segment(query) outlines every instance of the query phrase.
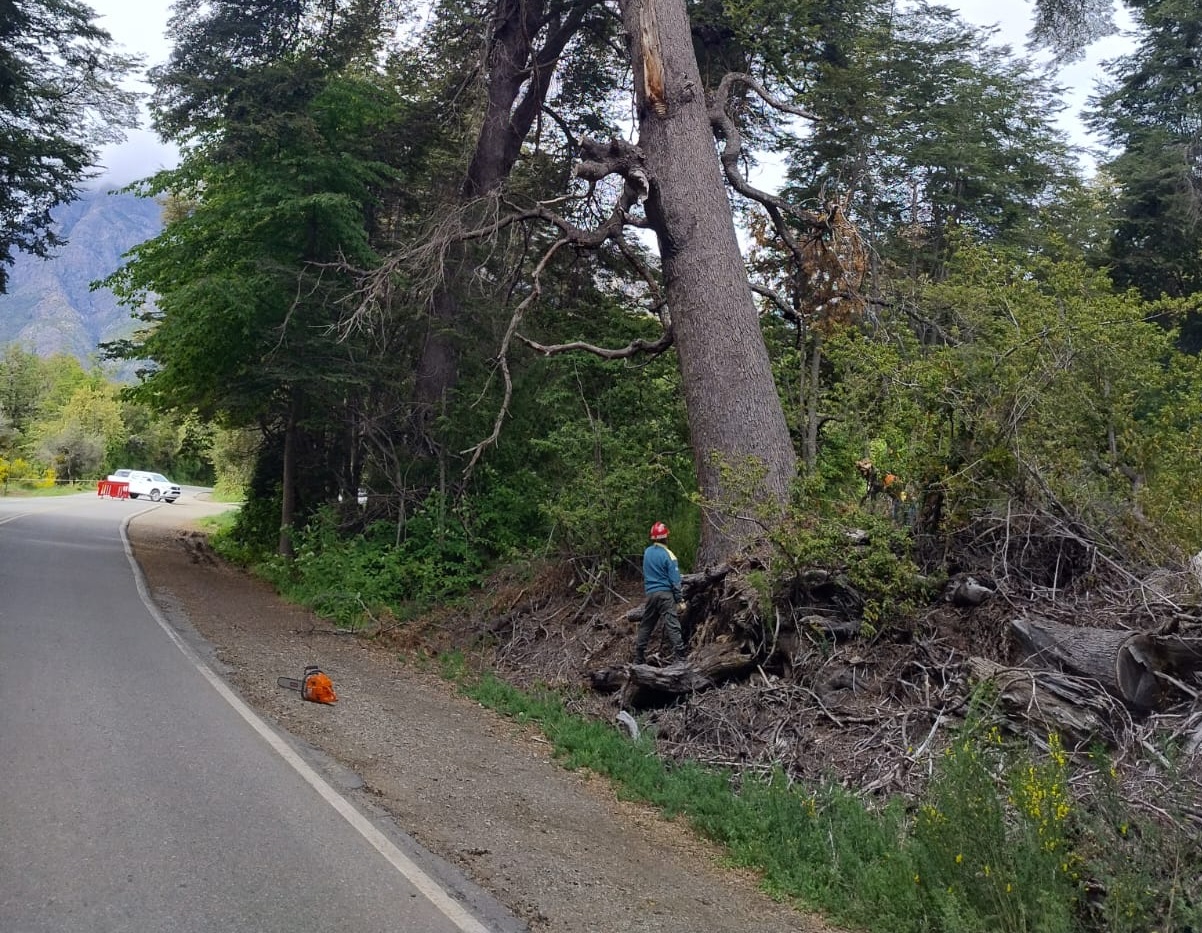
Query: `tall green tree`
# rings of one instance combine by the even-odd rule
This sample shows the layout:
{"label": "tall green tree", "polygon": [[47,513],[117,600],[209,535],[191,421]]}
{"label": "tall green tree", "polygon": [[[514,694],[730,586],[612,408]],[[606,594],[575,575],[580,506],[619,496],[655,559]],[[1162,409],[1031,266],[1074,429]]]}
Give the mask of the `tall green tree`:
{"label": "tall green tree", "polygon": [[[727,524],[734,492],[730,478],[740,473],[720,466],[756,464],[763,476],[759,499],[766,504],[782,502],[794,477],[795,455],[771,373],[731,219],[726,184],[747,198],[764,204],[780,239],[799,255],[806,250],[801,241],[822,239],[828,217],[815,211],[794,209],[748,185],[740,170],[747,153],[743,142],[770,139],[781,118],[770,111],[781,106],[771,92],[786,90],[794,102],[804,101],[809,72],[783,67],[806,60],[785,50],[775,30],[745,28],[773,20],[804,26],[799,44],[836,52],[836,44],[821,45],[824,33],[848,32],[865,5],[848,1],[823,12],[806,3],[766,4],[681,3],[676,0],[635,0],[620,3],[633,75],[638,134],[633,148],[619,139],[581,144],[584,155],[575,173],[591,186],[605,182],[622,188],[609,202],[594,202],[599,217],[585,228],[557,221],[566,243],[585,247],[620,239],[622,223],[642,205],[643,220],[657,238],[661,263],[652,286],[662,286],[680,366],[702,499],[713,505],[703,526],[702,561],[723,555],[735,543],[737,522]],[[937,213],[945,203],[950,215],[985,202],[978,215],[984,225],[1001,223],[1002,199],[977,177],[957,175],[965,154],[953,151],[924,154],[931,194],[921,207]],[[978,121],[971,149],[995,147],[998,127]],[[1028,204],[1047,194],[1047,179],[1018,174],[1032,189],[1025,193]],[[1025,154],[1016,147],[1000,155],[1012,160]],[[978,105],[1000,89],[984,87]],[[716,136],[721,151],[717,164],[712,158]],[[928,81],[927,92],[947,92]],[[944,121],[964,118],[969,109]],[[1048,133],[1038,143],[1055,142]]]}
{"label": "tall green tree", "polygon": [[347,427],[339,420],[355,409],[366,382],[354,342],[337,340],[338,306],[353,283],[340,268],[371,266],[377,261],[370,240],[382,230],[395,172],[388,162],[404,149],[393,124],[402,107],[373,64],[384,12],[380,4],[339,4],[326,15],[291,3],[266,3],[249,8],[241,4],[179,5],[171,27],[178,44],[170,62],[156,73],[155,121],[185,152],[181,167],[153,178],[148,190],[172,195],[179,206],[161,236],[135,249],[132,261],[111,280],[116,291],[132,304],[154,291],[157,309],[143,338],[123,353],[156,361],[156,367],[136,390],[137,396],[163,407],[198,411],[234,427],[260,426],[275,477],[260,492],[269,496],[273,485],[282,497],[281,549],[287,552],[301,486],[321,496],[336,488],[337,452],[346,447]]}
{"label": "tall green tree", "polygon": [[[1113,80],[1096,99],[1088,120],[1115,152],[1103,167],[1117,185],[1116,217],[1108,255],[1116,285],[1138,288],[1146,297],[1191,295],[1202,289],[1202,80],[1202,8],[1183,0],[1133,0],[1128,4],[1139,28],[1136,50],[1110,64]],[[1190,345],[1202,345],[1195,323]]]}
{"label": "tall green tree", "polygon": [[823,40],[829,51],[816,63],[806,107],[817,117],[812,134],[795,146],[791,174],[803,199],[841,198],[877,256],[889,261],[902,274],[940,274],[959,230],[979,238],[1016,240],[1027,237],[1040,210],[1076,185],[1076,171],[1063,136],[1054,126],[1060,89],[1040,69],[990,41],[990,32],[963,24],[950,9],[920,4],[899,12],[875,3],[855,24],[843,22]]}
{"label": "tall green tree", "polygon": [[14,345],[8,345],[0,353],[0,415],[3,419],[5,431],[9,433],[9,444],[14,443],[25,433],[41,412],[49,386],[49,378],[44,364],[35,354]]}
{"label": "tall green tree", "polygon": [[[558,215],[545,210],[526,215],[550,221],[563,241],[531,256],[527,268],[535,273],[559,249],[626,248],[625,217],[634,208],[658,240],[662,268],[642,275],[655,295],[650,301],[671,310],[671,334],[681,366],[696,466],[709,519],[703,526],[702,559],[716,559],[735,545],[737,524],[728,467],[734,465],[744,477],[758,472],[762,503],[783,504],[794,476],[794,452],[775,389],[739,247],[723,175],[738,165],[734,153],[722,164],[714,155],[715,133],[731,138],[728,128],[719,131],[713,121],[729,122],[725,105],[711,111],[704,82],[713,77],[716,92],[723,74],[702,76],[688,10],[683,0],[633,0],[619,4],[628,43],[624,60],[612,59],[615,65],[633,67],[638,146],[625,143],[613,125],[599,128],[600,139],[568,138],[558,154],[577,161],[576,182],[563,170],[537,200],[562,205]],[[570,75],[577,52],[587,57],[583,40],[566,45],[557,30],[571,18],[552,6],[521,28],[538,41],[517,49],[524,57],[515,70],[506,55],[518,46],[506,44],[511,10],[532,14],[538,4],[493,3],[487,45],[480,58],[497,74],[535,75],[529,89],[548,81],[543,72],[554,65]],[[505,171],[492,184],[523,214],[533,199],[510,184],[526,165],[507,166],[503,155],[542,152],[531,143],[541,124],[521,124],[510,116],[524,112],[525,97],[517,107],[486,108],[474,151]],[[440,319],[437,329],[447,336],[468,332],[466,319],[452,312]],[[609,82],[594,89],[597,100],[629,98],[629,89]],[[625,73],[622,67],[596,72],[608,81]],[[562,48],[563,56],[537,58],[540,50]],[[490,114],[498,119],[505,132],[493,138]],[[724,101],[735,95],[729,84],[720,87]],[[592,20],[580,19],[580,36],[585,36]],[[733,55],[743,66],[749,57]],[[529,149],[514,144],[524,138]]]}
{"label": "tall green tree", "polygon": [[114,52],[110,35],[96,24],[94,11],[85,4],[71,0],[9,0],[0,6],[0,294],[6,290],[9,266],[19,251],[43,257],[63,242],[52,227],[51,210],[74,199],[82,182],[95,175],[100,145],[121,139],[124,130],[137,125],[136,94],[120,85],[139,60]]}

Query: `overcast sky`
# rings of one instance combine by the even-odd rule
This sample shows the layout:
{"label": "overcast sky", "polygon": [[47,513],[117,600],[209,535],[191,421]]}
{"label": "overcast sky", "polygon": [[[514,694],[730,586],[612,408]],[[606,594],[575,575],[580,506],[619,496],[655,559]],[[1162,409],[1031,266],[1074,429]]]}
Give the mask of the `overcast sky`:
{"label": "overcast sky", "polygon": [[[125,51],[144,55],[148,66],[164,62],[170,50],[164,36],[171,0],[88,0],[99,16],[99,23]],[[1101,63],[1130,49],[1130,39],[1117,35],[1099,43],[1090,49],[1086,58],[1061,72],[1059,82],[1070,88],[1061,122],[1074,144],[1086,146],[1092,143],[1077,116],[1102,75]],[[159,142],[151,131],[144,129],[131,133],[125,143],[104,148],[101,159],[107,173],[99,184],[110,186],[124,184],[174,164],[176,150]],[[1030,23],[1030,3],[994,0],[963,0],[944,4],[959,10],[964,20],[977,25],[999,27],[998,41],[1007,43],[1017,50],[1023,50]],[[1130,22],[1122,17],[1120,23]]]}

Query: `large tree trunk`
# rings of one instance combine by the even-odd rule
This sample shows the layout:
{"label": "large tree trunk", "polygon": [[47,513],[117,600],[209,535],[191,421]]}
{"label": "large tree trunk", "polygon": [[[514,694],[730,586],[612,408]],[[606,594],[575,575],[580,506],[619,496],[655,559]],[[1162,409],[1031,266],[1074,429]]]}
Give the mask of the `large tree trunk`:
{"label": "large tree trunk", "polygon": [[[490,28],[487,55],[487,103],[473,155],[461,187],[459,202],[463,207],[502,188],[520,154],[522,144],[541,111],[560,55],[588,12],[600,0],[578,0],[548,17],[545,0],[497,0]],[[470,266],[470,247],[460,242],[449,247],[441,283],[429,302],[429,323],[416,369],[413,396],[415,434],[432,451],[431,425],[458,381],[460,334],[464,327],[460,289]]]}
{"label": "large tree trunk", "polygon": [[651,181],[646,213],[658,240],[678,355],[700,489],[708,504],[698,560],[704,564],[726,557],[744,536],[760,530],[754,523],[741,520],[754,506],[770,513],[755,518],[770,520],[784,503],[795,472],[795,454],[775,384],[720,167],[697,64],[684,0],[622,0],[621,7],[630,39],[639,117],[640,145]]}
{"label": "large tree trunk", "polygon": [[1155,638],[1149,634],[1124,630],[1110,630],[1063,625],[1043,619],[1024,618],[1011,620],[1011,629],[1024,647],[1027,667],[1061,667],[1083,676],[1094,678],[1109,692],[1137,708],[1149,708],[1154,706],[1160,687],[1155,673],[1161,668]]}
{"label": "large tree trunk", "polygon": [[298,413],[300,405],[294,388],[289,407],[285,429],[281,486],[281,509],[280,526],[277,553],[281,556],[290,558],[294,556],[294,544],[293,539],[296,502],[296,442]]}

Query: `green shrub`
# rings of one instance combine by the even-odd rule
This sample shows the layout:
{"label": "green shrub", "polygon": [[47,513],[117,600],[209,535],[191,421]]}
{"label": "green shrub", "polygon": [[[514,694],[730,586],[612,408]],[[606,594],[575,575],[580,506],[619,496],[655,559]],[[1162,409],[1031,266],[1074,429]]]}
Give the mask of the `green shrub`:
{"label": "green shrub", "polygon": [[1084,928],[1101,933],[1144,933],[1150,929],[1166,933],[1193,933],[1202,927],[1202,840],[1190,820],[1197,803],[1192,781],[1182,780],[1172,771],[1161,776],[1155,807],[1135,809],[1120,795],[1117,772],[1099,755],[1095,755],[1097,766],[1090,796],[1091,809],[1078,815],[1081,831],[1078,836],[1074,868],[1096,893],[1090,900]]}
{"label": "green shrub", "polygon": [[432,499],[407,522],[404,536],[398,543],[396,526],[387,522],[375,523],[363,532],[346,538],[340,531],[337,513],[331,508],[321,508],[295,537],[294,558],[273,556],[262,561],[260,571],[287,595],[345,627],[357,627],[369,615],[381,611],[399,613],[405,605],[425,606],[460,596],[479,582],[484,557],[471,545],[461,524],[450,520],[440,525],[438,503]]}
{"label": "green shrub", "polygon": [[[1058,933],[1070,931],[1192,931],[1199,923],[1199,841],[1179,825],[1175,833],[1147,818],[1133,820],[1131,808],[1113,795],[1101,814],[1088,816],[1069,795],[1070,764],[1054,735],[1046,755],[1034,757],[1024,748],[1005,745],[996,729],[965,728],[937,761],[923,798],[872,805],[836,784],[807,789],[779,775],[743,777],[691,763],[672,764],[659,758],[646,731],[634,742],[612,725],[569,713],[558,695],[545,688],[527,694],[491,675],[473,676],[459,655],[444,660],[443,672],[478,702],[543,730],[565,767],[590,769],[611,779],[619,795],[657,805],[668,817],[684,817],[702,834],[725,847],[732,862],[760,872],[766,889],[776,896],[823,910],[838,922],[881,933]],[[1084,895],[1087,876],[1103,882],[1105,900],[1092,906]]]}

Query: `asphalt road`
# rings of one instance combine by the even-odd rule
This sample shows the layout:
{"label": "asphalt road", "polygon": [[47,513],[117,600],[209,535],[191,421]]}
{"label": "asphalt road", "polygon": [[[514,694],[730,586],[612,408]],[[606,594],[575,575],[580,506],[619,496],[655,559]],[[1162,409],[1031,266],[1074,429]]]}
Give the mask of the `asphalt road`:
{"label": "asphalt road", "polygon": [[[355,808],[311,756],[250,711],[150,604],[125,542],[122,523],[149,503],[82,496],[44,499],[0,499],[0,930],[4,933],[176,933],[294,933],[298,931],[464,933],[522,929],[516,920],[378,816]],[[152,508],[186,508],[188,493],[177,503]]]}

